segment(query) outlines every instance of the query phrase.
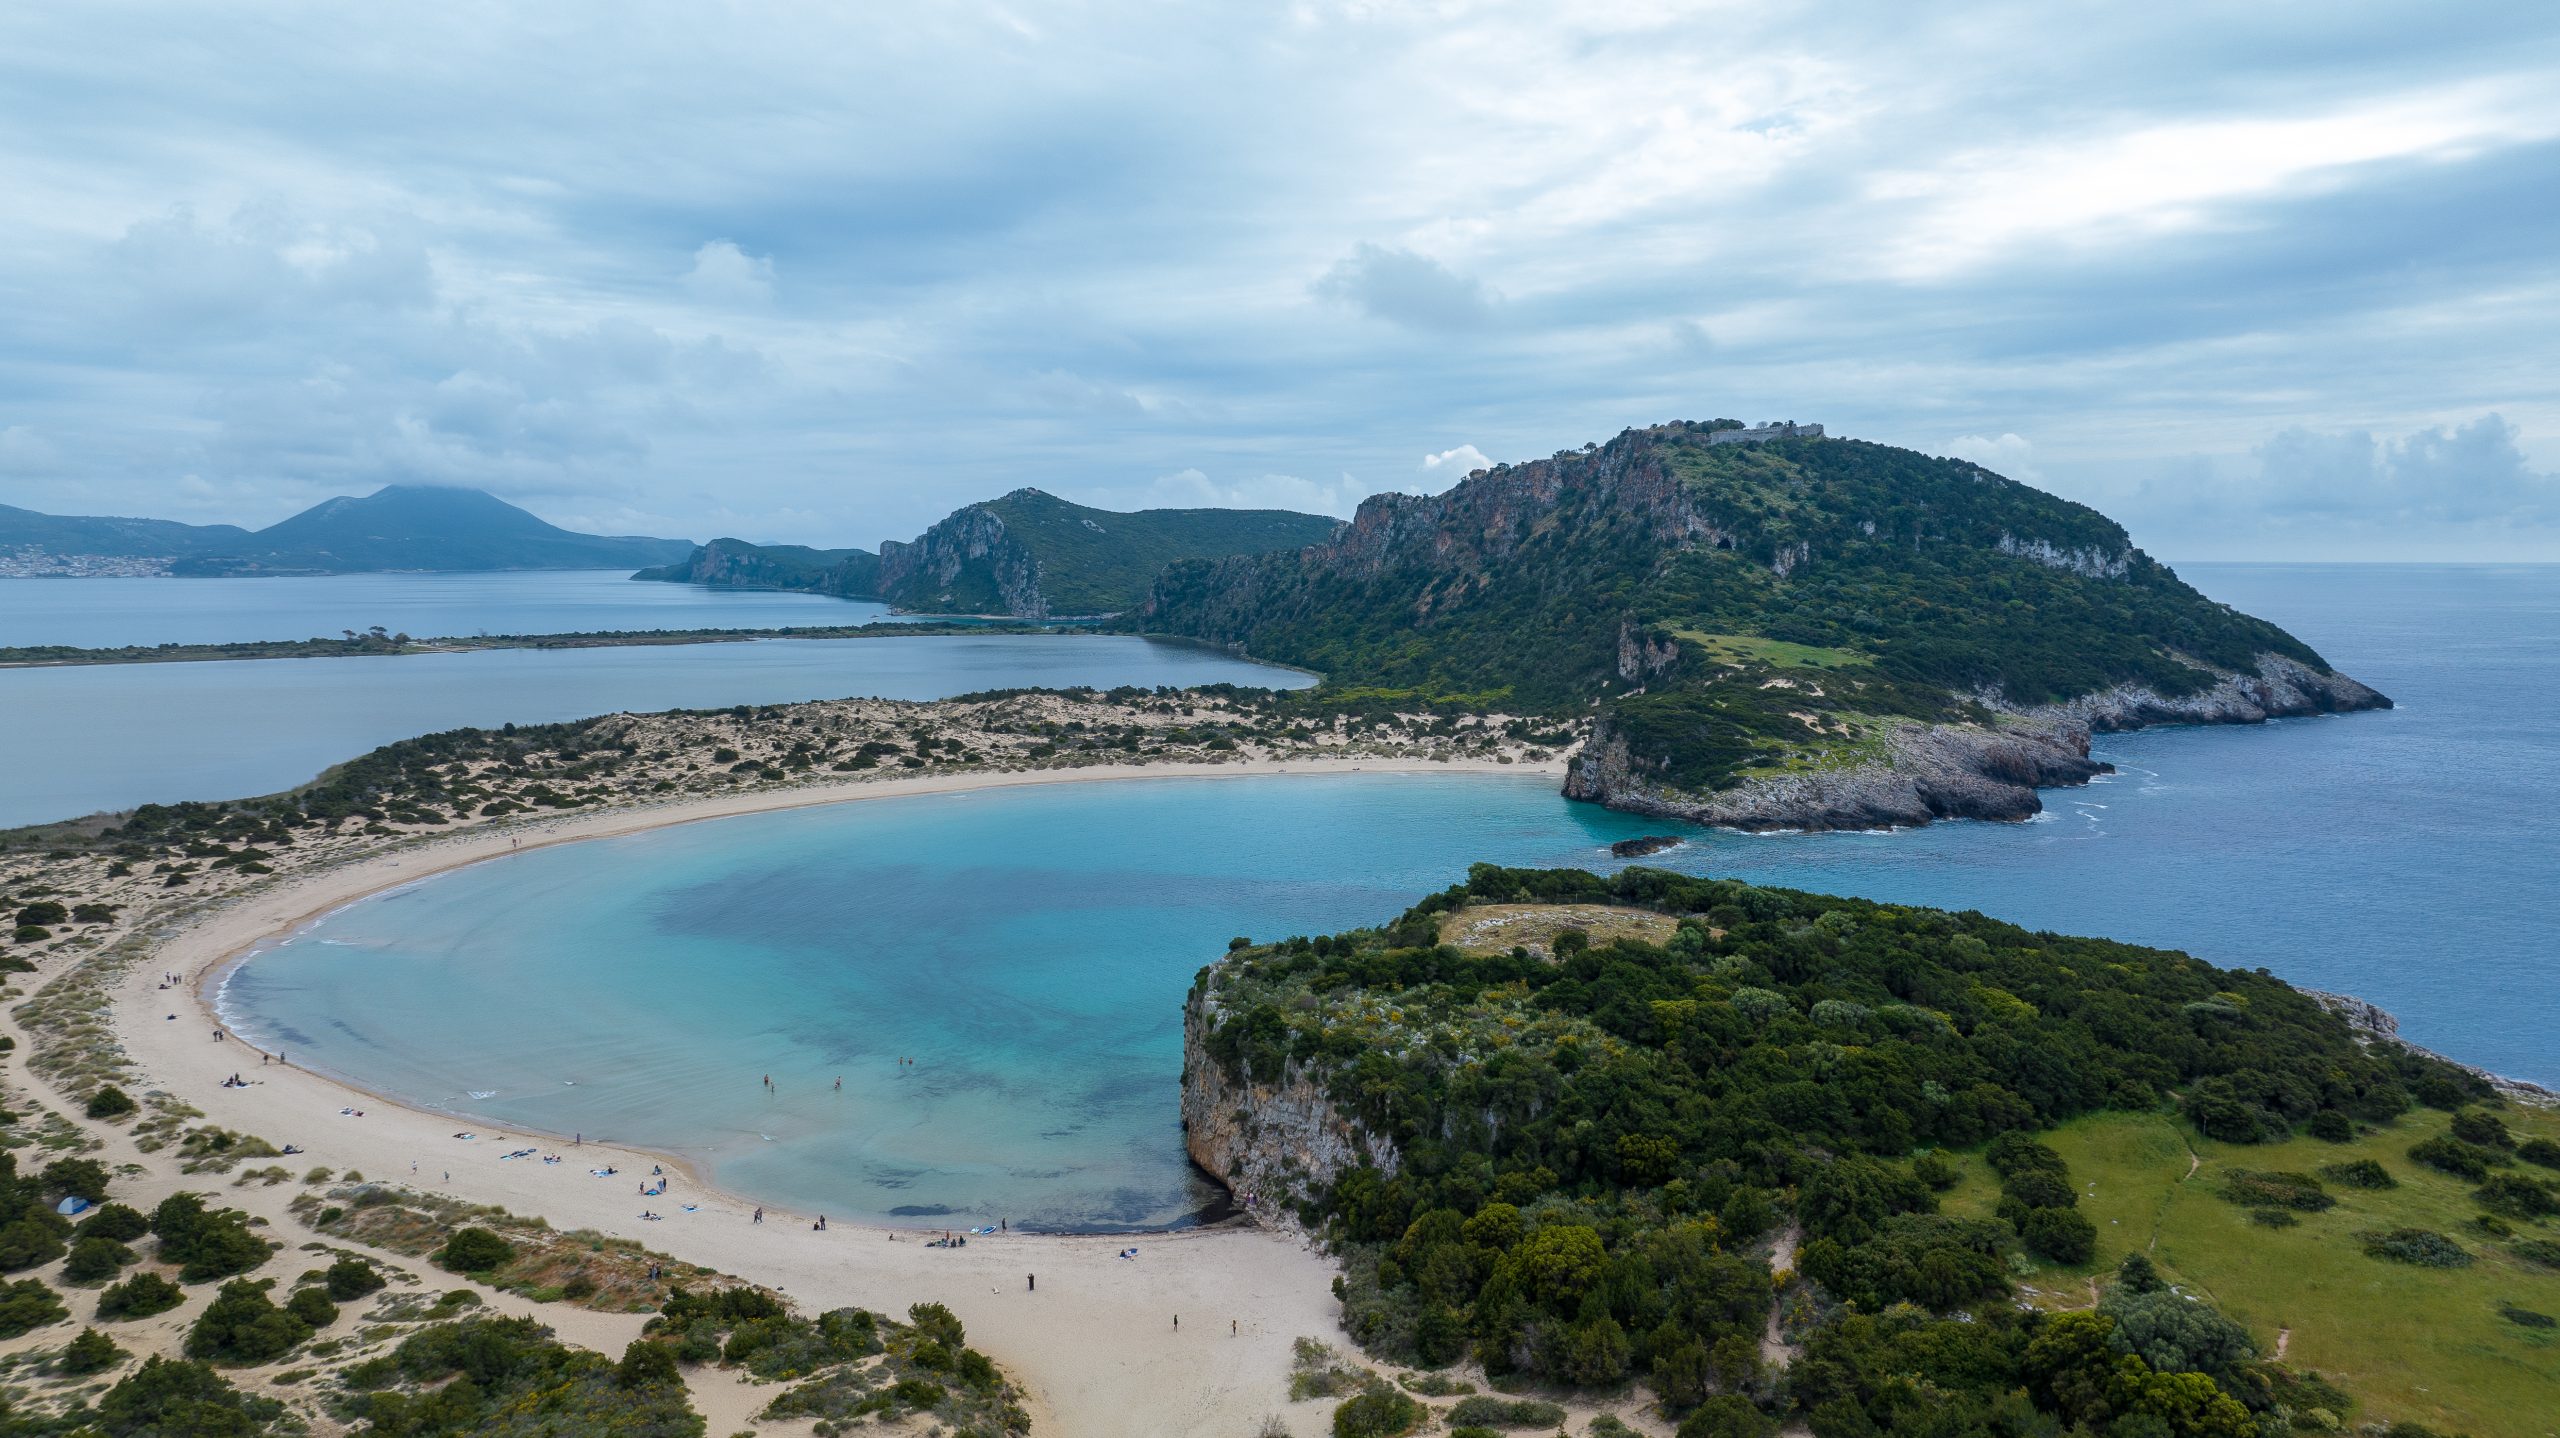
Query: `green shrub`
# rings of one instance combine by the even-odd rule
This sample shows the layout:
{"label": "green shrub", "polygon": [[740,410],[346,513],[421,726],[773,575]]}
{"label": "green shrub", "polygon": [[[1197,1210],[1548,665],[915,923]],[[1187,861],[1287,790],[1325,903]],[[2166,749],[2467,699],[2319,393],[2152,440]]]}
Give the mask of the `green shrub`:
{"label": "green shrub", "polygon": [[919,1412],[928,1411],[942,1404],[948,1397],[948,1391],[939,1384],[919,1378],[902,1378],[891,1387],[889,1395],[895,1404]]}
{"label": "green shrub", "polygon": [[1720,1394],[1708,1398],[1681,1423],[1677,1431],[1678,1438],[1763,1438],[1774,1430],[1775,1425],[1746,1400],[1732,1394]]}
{"label": "green shrub", "polygon": [[2542,1167],[2560,1169],[2560,1144],[2546,1139],[2536,1138],[2525,1141],[2517,1147],[2516,1153],[2519,1158]]}
{"label": "green shrub", "polygon": [[2499,1311],[2503,1318],[2522,1327],[2547,1330],[2560,1326],[2560,1320],[2555,1320],[2552,1316],[2510,1304],[2502,1304]]}
{"label": "green shrub", "polygon": [[350,1301],[380,1290],[388,1283],[372,1264],[352,1255],[344,1255],[335,1260],[325,1272],[323,1279],[327,1297],[338,1302]]}
{"label": "green shrub", "polygon": [[2349,1115],[2334,1109],[2323,1109],[2313,1115],[2306,1128],[2311,1136],[2332,1143],[2345,1143],[2353,1140],[2356,1133],[2355,1125]]}
{"label": "green shrub", "polygon": [[177,1285],[155,1273],[142,1272],[103,1290],[98,1299],[97,1316],[102,1321],[138,1319],[153,1316],[178,1307],[184,1300],[184,1293]]}
{"label": "green shrub", "polygon": [[85,1103],[85,1116],[94,1120],[112,1120],[135,1113],[138,1107],[132,1098],[113,1085],[105,1085],[93,1093]]}
{"label": "green shrub", "polygon": [[2510,1252],[2523,1261],[2544,1268],[2560,1270],[2560,1241],[2538,1238],[2530,1238],[2517,1241],[2510,1246]]}
{"label": "green shrub", "polygon": [[456,1231],[433,1257],[438,1266],[457,1273],[480,1274],[492,1271],[511,1261],[514,1255],[513,1244],[484,1227],[470,1226]]}
{"label": "green shrub", "polygon": [[2402,1228],[2383,1232],[2371,1232],[2358,1235],[2368,1256],[2425,1267],[2450,1268],[2467,1266],[2473,1262],[2473,1255],[2449,1238],[2435,1231],[2413,1228]]}
{"label": "green shrub", "polygon": [[2019,1226],[2022,1243],[2030,1253],[2057,1263],[2075,1265],[2087,1262],[2094,1252],[2096,1232],[2091,1220],[2073,1208],[2037,1208],[2029,1211]]}
{"label": "green shrub", "polygon": [[272,1282],[236,1279],[226,1283],[188,1331],[184,1349],[188,1357],[234,1366],[269,1362],[288,1353],[311,1336],[311,1324],[273,1303],[266,1294]]}
{"label": "green shrub", "polygon": [[1912,1163],[1912,1175],[1933,1191],[1943,1192],[1954,1187],[1961,1179],[1960,1171],[1940,1153],[1932,1151],[1917,1156]]}
{"label": "green shrub", "polygon": [[2440,1136],[2424,1140],[2410,1147],[2408,1156],[2419,1163],[2457,1177],[2478,1181],[2486,1177],[2491,1167],[2505,1159],[2502,1153],[2447,1137]]}
{"label": "green shrub", "polygon": [[2248,1220],[2255,1225],[2270,1228],[2287,1228],[2299,1225],[2300,1219],[2294,1212],[2283,1208],[2259,1207],[2248,1209]]}
{"label": "green shrub", "polygon": [[208,1211],[199,1195],[184,1192],[173,1195],[154,1208],[150,1225],[157,1238],[160,1259],[180,1266],[180,1280],[193,1283],[244,1273],[265,1263],[272,1247],[249,1228],[246,1216],[235,1210]]}
{"label": "green shrub", "polygon": [[63,1280],[70,1283],[86,1285],[104,1282],[112,1278],[126,1265],[134,1262],[137,1256],[127,1245],[109,1238],[84,1236],[72,1243],[62,1273]]}
{"label": "green shrub", "polygon": [[1489,1395],[1481,1395],[1463,1399],[1446,1412],[1446,1420],[1453,1424],[1504,1429],[1555,1429],[1565,1421],[1566,1411],[1554,1403],[1531,1399],[1505,1399]]}
{"label": "green shrub", "polygon": [[62,1158],[47,1164],[39,1176],[39,1190],[52,1199],[75,1196],[94,1204],[104,1202],[109,1190],[109,1174],[103,1164],[88,1158]]}
{"label": "green shrub", "polygon": [[326,1291],[319,1287],[304,1287],[292,1293],[284,1306],[285,1311],[315,1330],[329,1326],[338,1317],[338,1310]]}
{"label": "green shrub", "polygon": [[66,1246],[55,1227],[31,1214],[0,1226],[0,1272],[14,1272],[43,1265],[63,1256]]}
{"label": "green shrub", "polygon": [[2474,1197],[2485,1209],[2509,1217],[2529,1220],[2560,1214],[2560,1198],[2544,1185],[2520,1174],[2499,1173],[2489,1176],[2483,1186],[2474,1191]]}
{"label": "green shrub", "polygon": [[148,1219],[136,1209],[122,1203],[110,1202],[104,1204],[82,1219],[75,1231],[78,1236],[104,1238],[128,1243],[144,1236],[150,1231]]}
{"label": "green shrub", "polygon": [[2282,1208],[2305,1212],[2319,1212],[2334,1206],[2335,1200],[2323,1190],[2318,1179],[2306,1174],[2286,1172],[2266,1172],[2234,1169],[2226,1174],[2221,1195],[2228,1201],[2245,1206]]}
{"label": "green shrub", "polygon": [[1382,1384],[1373,1384],[1361,1393],[1338,1405],[1332,1417],[1333,1438],[1395,1438],[1415,1430],[1429,1413],[1423,1404],[1400,1391]]}
{"label": "green shrub", "polygon": [[62,1372],[78,1375],[100,1372],[112,1366],[124,1355],[124,1351],[108,1337],[93,1328],[86,1328],[67,1345],[60,1361]]}
{"label": "green shrub", "polygon": [[2506,1151],[2514,1149],[2517,1141],[2499,1118],[2479,1109],[2464,1109],[2454,1113],[2450,1127],[2451,1136],[2456,1140],[2483,1147]]}
{"label": "green shrub", "polygon": [[2397,1188],[2397,1180],[2377,1162],[2369,1158],[2321,1167],[2319,1171],[2321,1178],[2352,1188],[2375,1190]]}
{"label": "green shrub", "polygon": [[0,1285],[0,1339],[14,1338],[36,1329],[69,1318],[68,1311],[54,1292],[39,1280],[28,1279]]}
{"label": "green shrub", "polygon": [[204,1363],[175,1361],[154,1356],[111,1388],[98,1402],[99,1427],[114,1438],[259,1438],[284,1411],[279,1403],[242,1394]]}

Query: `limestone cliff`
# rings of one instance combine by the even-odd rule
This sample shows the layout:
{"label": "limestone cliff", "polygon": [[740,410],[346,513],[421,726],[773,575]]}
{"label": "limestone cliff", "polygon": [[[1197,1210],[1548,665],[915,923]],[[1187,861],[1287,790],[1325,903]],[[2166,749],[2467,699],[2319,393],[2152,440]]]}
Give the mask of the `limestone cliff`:
{"label": "limestone cliff", "polygon": [[1292,1062],[1272,1081],[1232,1075],[1209,1051],[1208,1040],[1222,1018],[1214,968],[1207,982],[1196,987],[1185,1009],[1181,1111],[1188,1151],[1193,1161],[1239,1196],[1254,1195],[1253,1215],[1266,1224],[1297,1230],[1296,1204],[1321,1194],[1341,1173],[1364,1164],[1393,1173],[1401,1158],[1391,1141],[1368,1131],[1338,1109],[1322,1085]]}
{"label": "limestone cliff", "polygon": [[2001,719],[1997,726],[1902,724],[1885,734],[1882,757],[1864,764],[1813,774],[1751,779],[1733,788],[1701,796],[1652,782],[1604,717],[1596,720],[1566,779],[1565,794],[1619,809],[1739,829],[1857,829],[1911,826],[1948,818],[2018,821],[2042,811],[2038,788],[2081,785],[2110,767],[2088,757],[2092,733],[2125,731],[2157,724],[2260,723],[2276,718],[2390,707],[2388,699],[2344,674],[2319,672],[2286,655],[2260,654],[2256,674],[2224,673],[2212,687],[2173,697],[2130,683],[2051,705],[2011,707],[1994,692],[1975,696]]}

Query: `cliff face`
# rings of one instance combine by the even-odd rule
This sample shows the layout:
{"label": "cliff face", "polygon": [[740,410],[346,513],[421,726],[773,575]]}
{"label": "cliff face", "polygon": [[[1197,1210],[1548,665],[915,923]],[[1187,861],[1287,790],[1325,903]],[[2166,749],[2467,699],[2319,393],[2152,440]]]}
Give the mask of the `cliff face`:
{"label": "cliff face", "polygon": [[2048,706],[2014,707],[1992,694],[1976,696],[2004,717],[2001,726],[1904,724],[1886,734],[1884,757],[1869,764],[1811,775],[1751,779],[1734,788],[1704,795],[1681,792],[1651,780],[1604,716],[1594,721],[1587,742],[1568,770],[1565,795],[1635,812],[1748,830],[1902,828],[1950,818],[2020,821],[2042,811],[2038,788],[2079,786],[2110,767],[2087,758],[2092,734],[2179,723],[2260,723],[2276,718],[2389,707],[2387,698],[2343,674],[2318,672],[2286,656],[2259,655],[2257,674],[2225,674],[2218,683],[2189,695],[2165,696],[2142,686],[2122,685]]}
{"label": "cliff face", "polygon": [[2395,1016],[2371,1002],[2352,995],[2304,989],[2299,992],[2341,1017],[2362,1045],[2391,1044],[2460,1068],[2484,1080],[2510,1101],[2538,1107],[2560,1107],[2560,1094],[2537,1084],[2507,1078],[2410,1043],[2400,1037]]}
{"label": "cliff face", "polygon": [[954,512],[911,542],[885,542],[880,551],[877,584],[881,596],[903,608],[960,613],[999,613],[1019,618],[1044,619],[1051,615],[1040,585],[1041,567],[1037,558],[1010,534],[1003,519],[984,506],[973,505]]}
{"label": "cliff face", "polygon": [[1291,1064],[1276,1083],[1237,1082],[1209,1052],[1205,1042],[1221,1016],[1214,979],[1195,991],[1185,1008],[1181,1111],[1189,1154],[1194,1162],[1238,1194],[1255,1194],[1254,1215],[1266,1224],[1298,1229],[1295,1205],[1324,1191],[1341,1173],[1365,1164],[1393,1174],[1401,1157],[1391,1142],[1368,1131],[1337,1109],[1323,1087]]}

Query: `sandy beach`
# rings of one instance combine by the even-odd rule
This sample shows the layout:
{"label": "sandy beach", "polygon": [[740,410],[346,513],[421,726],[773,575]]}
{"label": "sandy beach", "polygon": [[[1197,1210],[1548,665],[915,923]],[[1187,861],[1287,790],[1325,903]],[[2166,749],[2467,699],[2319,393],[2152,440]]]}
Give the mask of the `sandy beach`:
{"label": "sandy beach", "polygon": [[[755,1224],[753,1199],[708,1188],[666,1156],[627,1146],[539,1141],[566,1157],[557,1165],[500,1158],[535,1139],[482,1128],[458,1138],[455,1116],[426,1113],[303,1070],[260,1064],[258,1051],[219,1033],[207,992],[224,968],[264,940],[382,889],[527,849],[751,813],[890,797],[1055,783],[1359,772],[1559,772],[1561,765],[1344,759],[1269,759],[1212,764],[1117,765],[1030,772],[940,774],[724,795],[482,828],[305,875],[233,901],[167,938],[116,992],[111,1019],[141,1081],[203,1109],[207,1121],[301,1149],[296,1164],[329,1166],[632,1240],[788,1293],[811,1311],[851,1304],[899,1315],[920,1300],[948,1303],[982,1347],[1027,1390],[1038,1432],[1071,1435],[1244,1434],[1275,1412],[1301,1433],[1322,1428],[1328,1403],[1287,1404],[1291,1341],[1305,1335],[1340,1343],[1330,1263],[1298,1239],[1244,1225],[1137,1236],[988,1235],[960,1249],[926,1248],[923,1233],[836,1222],[816,1233],[810,1215],[771,1209]],[[714,1372],[695,1383],[713,1434],[736,1432],[769,1395]],[[553,1305],[530,1308],[575,1341],[619,1346],[641,1321]],[[674,1175],[665,1197],[638,1198],[629,1179],[658,1165]],[[279,1237],[294,1231],[280,1191],[271,1201]],[[245,1190],[225,1198],[259,1212],[260,1195]],[[803,1425],[758,1423],[759,1432],[790,1432]],[[236,1071],[247,1087],[221,1086]]]}

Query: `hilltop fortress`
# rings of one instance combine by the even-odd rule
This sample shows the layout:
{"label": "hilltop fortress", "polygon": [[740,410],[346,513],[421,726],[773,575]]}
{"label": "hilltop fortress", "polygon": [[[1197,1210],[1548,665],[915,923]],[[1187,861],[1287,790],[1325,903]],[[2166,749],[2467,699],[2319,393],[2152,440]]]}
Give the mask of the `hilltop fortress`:
{"label": "hilltop fortress", "polygon": [[1708,443],[1715,444],[1757,442],[1781,438],[1819,438],[1824,436],[1824,426],[1819,423],[1800,424],[1790,421],[1773,421],[1757,427],[1720,428],[1710,430],[1707,435]]}

